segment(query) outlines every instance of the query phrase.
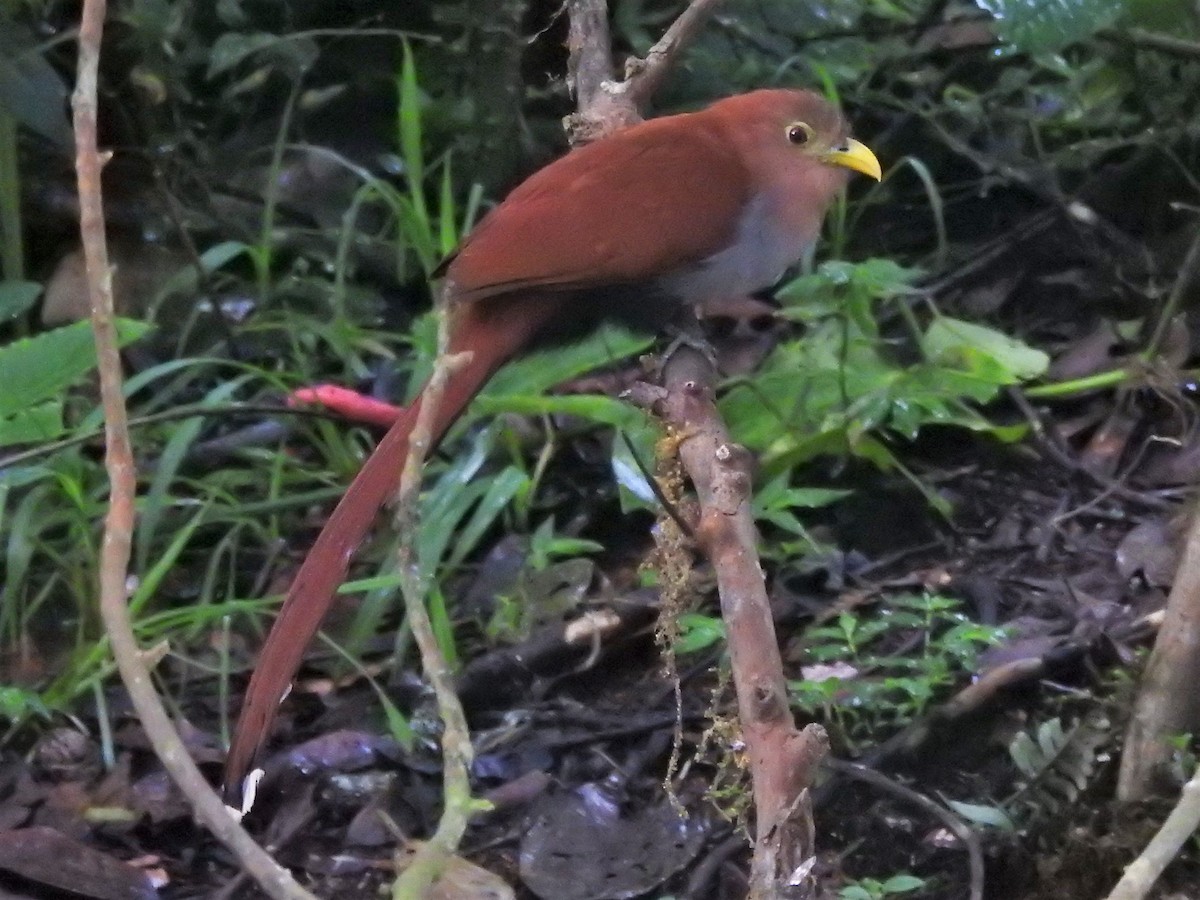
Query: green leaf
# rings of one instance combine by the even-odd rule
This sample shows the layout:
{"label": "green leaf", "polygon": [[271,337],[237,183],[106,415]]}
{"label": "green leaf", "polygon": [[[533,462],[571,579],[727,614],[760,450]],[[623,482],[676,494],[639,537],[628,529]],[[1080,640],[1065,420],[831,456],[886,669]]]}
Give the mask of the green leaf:
{"label": "green leaf", "polygon": [[61,400],[49,400],[0,418],[0,446],[22,443],[37,443],[53,439],[63,433],[63,404]]}
{"label": "green leaf", "polygon": [[930,324],[922,340],[922,349],[931,361],[964,367],[967,371],[978,372],[982,370],[980,365],[971,358],[976,353],[981,360],[994,362],[999,368],[994,370],[994,377],[1007,378],[1004,383],[1012,383],[1041,376],[1048,369],[1049,359],[1047,354],[992,328],[945,316],[938,316]]}
{"label": "green leaf", "polygon": [[643,467],[654,466],[651,455],[635,456],[635,450],[641,451],[636,446],[632,449],[627,441],[618,437],[613,444],[611,462],[611,467],[618,486],[622,492],[624,513],[628,511],[624,503],[626,493],[640,503],[652,506],[658,502],[652,486],[649,481]]}
{"label": "green leaf", "polygon": [[49,711],[39,695],[31,691],[12,686],[0,687],[0,718],[6,719],[11,722],[23,721],[32,716],[44,718],[49,716]]}
{"label": "green leaf", "polygon": [[849,273],[851,281],[855,286],[878,298],[883,299],[912,292],[914,283],[922,274],[919,269],[903,267],[889,258],[871,258],[860,263],[854,264]]}
{"label": "green leaf", "polygon": [[220,269],[232,260],[249,252],[251,248],[245,242],[236,240],[227,240],[218,243],[208,248],[200,256],[200,260],[205,273],[211,273]]}
{"label": "green leaf", "polygon": [[[203,414],[178,421],[158,458],[146,497],[143,512],[137,524],[135,558],[138,572],[144,571],[148,567],[151,549],[155,544],[159,526],[171,506],[170,489],[190,449],[198,437],[205,422]],[[247,374],[218,383],[201,401],[200,406],[218,405],[224,403],[253,376]]]}
{"label": "green leaf", "polygon": [[6,280],[0,283],[0,322],[12,319],[23,314],[31,308],[41,294],[42,286],[35,282],[16,280]]}
{"label": "green leaf", "polygon": [[529,393],[495,394],[489,392],[479,396],[473,411],[486,417],[507,413],[529,416],[568,416],[586,421],[615,427],[634,428],[646,418],[642,412],[629,404],[615,398],[602,395],[549,395]]}
{"label": "green leaf", "polygon": [[316,61],[319,51],[316,42],[310,39],[283,38],[274,34],[263,32],[244,34],[231,32],[222,35],[214,43],[210,52],[207,77],[211,80],[231,70],[250,57],[261,55],[268,65],[282,69],[289,77],[296,78]]}
{"label": "green leaf", "polygon": [[443,166],[440,192],[438,217],[439,225],[439,247],[440,255],[444,257],[452,252],[457,246],[459,242],[459,234],[456,227],[456,217],[453,180],[452,175],[451,157],[448,153]]}
{"label": "green leaf", "polygon": [[680,637],[674,648],[677,653],[684,654],[698,651],[725,640],[726,634],[724,622],[718,617],[689,613],[679,617]]}
{"label": "green leaf", "polygon": [[617,484],[622,513],[649,508],[657,512],[659,502],[648,479],[647,471],[652,472],[658,443],[662,436],[662,431],[658,423],[627,403],[621,403],[627,412],[634,413],[636,418],[625,424],[618,425],[620,432],[612,443],[611,467]]}
{"label": "green leaf", "polygon": [[432,630],[443,658],[452,671],[459,670],[461,663],[454,637],[453,623],[447,607],[445,596],[438,586],[434,585],[429,593],[428,602],[428,613]]}
{"label": "green leaf", "polygon": [[[28,338],[20,339],[0,348],[0,383],[5,387],[0,393],[0,416],[8,416],[55,397],[96,366],[94,341],[89,322],[79,322]],[[118,343],[123,346],[145,335],[151,328],[147,324],[126,319],[117,319]]]}
{"label": "green leaf", "polygon": [[852,490],[823,488],[795,488],[785,491],[781,498],[788,507],[812,509],[828,506],[852,494]]}
{"label": "green leaf", "polygon": [[[453,541],[455,531],[470,512],[489,493],[489,485],[485,479],[470,481],[484,461],[484,456],[478,453],[481,445],[477,441],[473,452],[455,463],[433,486],[422,500],[420,534],[418,539],[419,573],[423,583],[431,577],[441,563]],[[495,433],[495,428],[488,428],[483,434],[490,443]]]}
{"label": "green leaf", "polygon": [[483,392],[481,398],[495,398],[506,394],[525,395],[540,394],[562,383],[620,359],[642,352],[651,342],[649,338],[612,326],[606,326],[592,334],[588,339],[568,346],[531,355],[502,369]]}
{"label": "green leaf", "polygon": [[72,147],[72,131],[66,115],[67,103],[67,88],[58,72],[41,55],[38,38],[30,31],[10,18],[4,16],[0,21],[0,108],[23,126],[62,147]]}
{"label": "green leaf", "polygon": [[802,536],[806,534],[799,520],[790,510],[797,509],[812,509],[827,506],[851,494],[849,490],[818,488],[792,488],[788,486],[789,478],[786,472],[771,480],[757,491],[753,499],[754,514],[757,519],[769,521],[786,531]]}
{"label": "green leaf", "polygon": [[1126,0],[975,0],[980,6],[995,16],[994,26],[1000,38],[1023,52],[1035,55],[1053,53],[1089,37],[1099,30],[1112,24],[1125,9]]}
{"label": "green leaf", "polygon": [[13,467],[0,469],[0,498],[5,490],[19,488],[53,476],[55,474],[53,470],[44,466],[29,466],[25,467]]}
{"label": "green leaf", "polygon": [[279,38],[275,35],[263,32],[248,34],[228,32],[219,37],[213,44],[209,52],[209,64],[207,76],[210,80],[230,70],[250,56],[278,42]]}
{"label": "green leaf", "polygon": [[559,557],[572,558],[578,556],[601,552],[605,549],[604,545],[598,542],[586,539],[557,536],[552,536],[547,539],[536,549],[547,558],[555,558]]}
{"label": "green leaf", "polygon": [[1016,826],[1012,819],[999,807],[975,804],[970,804],[947,799],[946,804],[963,818],[975,824],[999,829],[1008,832],[1016,832]]}
{"label": "green leaf", "polygon": [[459,533],[449,557],[448,566],[455,567],[472,552],[487,530],[494,525],[501,513],[519,492],[528,488],[531,480],[529,475],[515,466],[510,466],[488,480],[488,489],[475,508],[470,519]]}
{"label": "green leaf", "polygon": [[399,101],[399,141],[401,152],[406,168],[405,176],[409,186],[414,212],[420,226],[432,240],[433,227],[430,221],[425,197],[424,182],[423,128],[421,118],[421,99],[414,58],[409,44],[406,40],[403,45],[403,58],[398,87]]}
{"label": "green leaf", "polygon": [[882,887],[885,894],[891,894],[904,893],[924,887],[925,883],[924,879],[908,874],[899,874],[891,877],[884,881]]}
{"label": "green leaf", "polygon": [[130,614],[135,617],[157,592],[163,581],[168,575],[177,570],[178,561],[199,526],[203,523],[208,511],[207,504],[202,507],[173,535],[169,545],[155,562],[146,569],[141,571],[138,586],[129,599]]}
{"label": "green leaf", "polygon": [[375,684],[372,679],[372,684],[375,688],[382,707],[384,711],[389,733],[407,751],[411,752],[416,740],[416,732],[408,720],[385,692]]}

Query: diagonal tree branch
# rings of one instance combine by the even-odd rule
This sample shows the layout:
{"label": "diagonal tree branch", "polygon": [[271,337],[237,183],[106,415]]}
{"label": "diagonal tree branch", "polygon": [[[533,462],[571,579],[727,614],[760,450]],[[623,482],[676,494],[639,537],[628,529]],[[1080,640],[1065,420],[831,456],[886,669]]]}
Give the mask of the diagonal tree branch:
{"label": "diagonal tree branch", "polygon": [[[663,390],[644,386],[634,395],[635,402],[656,408],[675,434],[685,436],[679,443],[679,457],[696,490],[701,509],[698,538],[717,575],[722,612],[727,629],[741,727],[753,785],[756,821],[750,896],[763,899],[810,896],[812,884],[807,875],[814,857],[814,831],[809,790],[818,765],[828,751],[828,737],[818,724],[797,730],[790,707],[781,659],[756,544],[757,534],[751,510],[751,461],[745,450],[733,444],[713,401],[718,375],[707,355],[685,345],[671,353],[663,369]],[[567,0],[572,19],[571,70],[581,80],[577,85],[580,110],[565,122],[572,143],[586,142],[641,120],[641,109],[721,0],[693,0],[644,59],[628,61],[625,80],[615,83],[604,74],[612,71],[604,0]]]}
{"label": "diagonal tree branch", "polygon": [[733,443],[714,402],[717,374],[709,356],[687,345],[672,351],[663,368],[662,388],[640,385],[630,392],[633,400],[658,412],[673,433],[682,436],[678,446],[679,457],[695,488],[701,508],[697,537],[716,574],[723,620],[726,624],[742,737],[753,786],[755,821],[750,897],[762,900],[811,896],[812,883],[807,875],[814,857],[814,831],[809,790],[819,764],[828,751],[828,736],[817,723],[797,730],[792,714],[768,597],[756,547],[757,532],[751,509],[752,459],[746,450]]}

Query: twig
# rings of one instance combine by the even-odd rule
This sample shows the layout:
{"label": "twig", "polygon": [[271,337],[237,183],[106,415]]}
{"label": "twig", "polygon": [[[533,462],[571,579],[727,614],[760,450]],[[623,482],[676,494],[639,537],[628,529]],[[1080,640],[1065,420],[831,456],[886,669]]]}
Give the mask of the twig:
{"label": "twig", "polygon": [[970,891],[970,900],[982,900],[985,874],[982,850],[978,837],[974,831],[957,816],[940,804],[920,793],[875,770],[856,763],[829,758],[823,764],[828,768],[843,775],[865,782],[918,806],[942,822],[965,846],[968,856]]}
{"label": "twig", "polygon": [[1178,802],[1164,823],[1139,856],[1126,869],[1121,879],[1106,900],[1140,900],[1145,897],[1168,864],[1173,861],[1183,845],[1200,826],[1200,766],[1183,789]]}
{"label": "twig", "polygon": [[[316,418],[340,422],[345,420],[339,413],[317,408],[305,408],[280,405],[227,403],[229,404],[191,405],[127,419],[127,427],[135,428],[172,421],[206,417],[228,417],[251,414]],[[0,458],[0,470],[27,463],[71,447],[88,443],[103,433],[102,428],[92,431],[82,432],[66,438],[29,448]],[[218,439],[214,439],[205,446],[211,449]]]}
{"label": "twig", "polygon": [[1200,43],[1164,34],[1157,33],[1137,28],[1122,30],[1108,28],[1097,31],[1097,36],[1107,40],[1131,45],[1138,48],[1155,50],[1168,54],[1190,59],[1200,58]]}
{"label": "twig", "polygon": [[741,834],[734,833],[718,843],[702,857],[689,876],[686,889],[683,894],[684,900],[699,900],[713,895],[713,888],[721,867],[735,855],[745,850],[746,844]]}
{"label": "twig", "polygon": [[705,354],[687,345],[678,347],[663,366],[663,389],[637,385],[631,394],[656,410],[676,433],[684,436],[679,445],[679,456],[697,492],[701,510],[697,536],[716,573],[723,618],[726,623],[741,729],[753,785],[756,821],[751,877],[751,897],[806,896],[810,887],[806,874],[813,858],[813,830],[809,789],[817,766],[828,749],[828,737],[818,724],[797,731],[791,712],[770,606],[756,549],[756,532],[750,505],[750,454],[732,443],[713,401],[717,372]]}
{"label": "twig", "polygon": [[1119,480],[1111,479],[1083,465],[1073,458],[1068,451],[1053,438],[1039,415],[1019,388],[1011,386],[1007,391],[1009,398],[1028,421],[1035,441],[1050,458],[1071,473],[1081,474],[1105,490],[1101,497],[1112,496],[1156,510],[1175,510],[1177,505],[1154,495],[1129,488]]}
{"label": "twig", "polygon": [[[875,770],[896,757],[914,758],[935,732],[941,732],[948,725],[980,711],[997,700],[1001,692],[1043,678],[1050,665],[1061,666],[1087,653],[1094,642],[1069,640],[1039,656],[1018,658],[988,671],[923,716],[913,721],[882,744],[876,745],[861,758],[860,763]],[[1143,641],[1161,627],[1162,610],[1102,635],[1096,639],[1121,644]],[[839,778],[836,774],[824,780],[813,792],[814,806],[819,809],[832,799],[838,787]]]}
{"label": "twig", "polygon": [[443,811],[434,835],[428,840],[397,852],[397,867],[405,866],[391,887],[393,900],[411,900],[426,897],[449,859],[455,854],[471,815],[481,809],[470,794],[469,769],[474,754],[466,719],[454,687],[451,670],[440,649],[426,608],[427,586],[420,578],[417,554],[418,508],[422,467],[432,442],[433,428],[447,380],[464,361],[463,355],[452,356],[448,353],[450,333],[449,311],[443,304],[439,312],[438,357],[412,432],[397,494],[396,525],[401,538],[396,565],[408,623],[420,652],[423,668],[436,695],[442,725],[443,785]]}
{"label": "twig", "polygon": [[1156,356],[1160,350],[1186,292],[1200,275],[1200,228],[1198,228],[1189,250],[1179,270],[1168,298],[1161,312],[1153,334],[1144,352],[1144,358],[1149,360]]}
{"label": "twig", "polygon": [[636,466],[643,476],[647,485],[663,510],[676,525],[684,537],[691,541],[696,539],[690,523],[686,520],[678,506],[677,502],[667,497],[660,482],[650,470],[638,452],[627,432],[622,429],[620,437]]}
{"label": "twig", "polygon": [[647,102],[659,88],[682,51],[690,44],[708,19],[724,0],[693,0],[676,19],[659,40],[650,48],[644,59],[630,59],[626,64],[626,77],[621,86],[639,108]]}
{"label": "twig", "polygon": [[576,86],[579,110],[564,121],[571,145],[589,142],[619,129],[642,121],[642,109],[658,88],[682,52],[723,0],[693,0],[642,59],[632,58],[626,61],[625,79],[613,81],[609,32],[607,24],[607,0],[568,0],[571,25],[569,44],[568,72],[579,80]]}
{"label": "twig", "polygon": [[104,215],[100,185],[103,162],[97,147],[97,91],[99,56],[106,8],[106,0],[84,0],[81,19],[77,84],[72,98],[77,154],[76,160],[81,226],[106,428],[106,467],[110,481],[110,497],[104,530],[99,573],[100,609],[120,674],[147,735],[160,760],[193,807],[196,816],[229,849],[268,895],[279,900],[315,900],[280,866],[239,826],[196,767],[154,690],[141,650],[134,636],[126,602],[129,586],[127,577],[135,515],[136,476],[122,391],[121,365],[115,329],[111,271],[104,234]]}
{"label": "twig", "polygon": [[[910,723],[883,743],[875,746],[861,758],[860,762],[870,768],[877,769],[887,761],[899,756],[911,757],[918,753],[936,730],[977,711],[995,699],[1000,692],[1013,686],[1029,682],[1041,676],[1046,671],[1047,661],[1043,656],[1017,659],[995,669],[990,670],[946,701]],[[813,792],[814,806],[819,809],[832,799],[839,787],[836,775],[823,781]],[[1056,658],[1060,657],[1060,651],[1055,650]]]}

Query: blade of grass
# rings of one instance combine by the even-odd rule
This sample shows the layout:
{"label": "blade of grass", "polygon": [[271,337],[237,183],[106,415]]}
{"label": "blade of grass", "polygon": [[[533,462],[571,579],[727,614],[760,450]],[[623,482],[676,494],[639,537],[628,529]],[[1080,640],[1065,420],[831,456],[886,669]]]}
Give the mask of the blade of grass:
{"label": "blade of grass", "polygon": [[[178,424],[159,457],[149,489],[146,494],[137,528],[136,541],[136,563],[138,571],[144,571],[162,519],[168,507],[168,494],[183,462],[205,423],[206,417],[198,415]],[[219,385],[206,395],[200,405],[205,406],[223,404],[249,380],[245,375]]]}

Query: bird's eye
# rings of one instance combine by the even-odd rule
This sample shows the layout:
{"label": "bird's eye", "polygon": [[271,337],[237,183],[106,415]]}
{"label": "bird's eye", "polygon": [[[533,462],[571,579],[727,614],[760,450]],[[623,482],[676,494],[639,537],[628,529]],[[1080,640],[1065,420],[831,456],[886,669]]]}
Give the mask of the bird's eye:
{"label": "bird's eye", "polygon": [[798,122],[790,125],[787,130],[787,137],[790,143],[797,146],[806,144],[810,140],[813,135],[813,129],[807,124],[802,122]]}

